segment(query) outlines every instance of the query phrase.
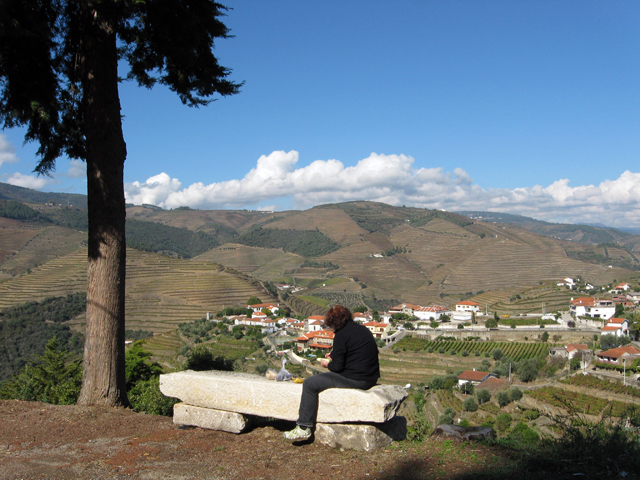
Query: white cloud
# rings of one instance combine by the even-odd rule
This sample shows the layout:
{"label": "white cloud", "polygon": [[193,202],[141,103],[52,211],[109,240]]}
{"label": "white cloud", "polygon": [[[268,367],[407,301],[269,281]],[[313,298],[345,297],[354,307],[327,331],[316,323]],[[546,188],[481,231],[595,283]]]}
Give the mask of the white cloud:
{"label": "white cloud", "polygon": [[41,189],[52,182],[52,179],[48,177],[40,177],[32,175],[25,175],[18,172],[9,175],[3,175],[2,177],[6,183],[13,185],[32,189],[37,190]]}
{"label": "white cloud", "polygon": [[19,160],[16,154],[16,151],[12,144],[8,141],[5,135],[0,134],[0,167],[5,163],[13,163]]}
{"label": "white cloud", "polygon": [[69,161],[69,168],[66,174],[67,177],[74,178],[86,178],[86,164],[80,160],[75,160],[73,159]]}
{"label": "white cloud", "polygon": [[180,181],[163,172],[143,182],[125,183],[127,201],[137,204],[147,203],[169,208],[184,206],[212,209],[229,208],[241,208],[281,199],[291,199],[295,207],[302,209],[321,204],[358,200],[372,200],[386,203],[452,211],[465,210],[487,210],[521,214],[544,220],[573,223],[601,223],[614,226],[640,226],[640,174],[626,171],[616,180],[604,180],[600,184],[571,187],[568,179],[557,180],[547,187],[539,186],[509,189],[483,188],[475,184],[465,169],[457,168],[451,173],[439,168],[413,168],[414,158],[403,155],[384,155],[373,153],[353,166],[347,167],[338,160],[316,160],[306,167],[295,168],[299,158],[297,151],[276,151],[258,159],[256,166],[241,179],[209,184],[199,182],[183,188]]}

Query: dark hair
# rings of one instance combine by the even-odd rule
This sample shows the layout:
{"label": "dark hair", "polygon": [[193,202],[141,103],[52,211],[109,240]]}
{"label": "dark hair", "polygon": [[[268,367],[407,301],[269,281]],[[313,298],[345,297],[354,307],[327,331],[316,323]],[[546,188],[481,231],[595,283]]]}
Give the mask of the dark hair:
{"label": "dark hair", "polygon": [[337,331],[345,325],[348,321],[352,321],[352,313],[346,308],[340,305],[336,305],[329,310],[325,316],[324,322],[325,326],[333,330],[334,332]]}

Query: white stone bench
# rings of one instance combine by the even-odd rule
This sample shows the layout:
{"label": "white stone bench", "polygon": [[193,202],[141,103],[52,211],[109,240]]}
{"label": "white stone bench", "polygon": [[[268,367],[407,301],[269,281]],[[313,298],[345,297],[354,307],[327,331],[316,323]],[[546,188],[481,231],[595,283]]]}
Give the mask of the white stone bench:
{"label": "white stone bench", "polygon": [[[261,376],[243,373],[218,371],[183,371],[160,376],[160,389],[164,395],[181,399],[182,403],[176,404],[174,408],[174,423],[239,433],[248,428],[252,415],[293,421],[297,419],[303,385],[290,382],[276,382]],[[405,389],[396,385],[377,385],[366,391],[354,389],[328,389],[319,395],[318,421],[314,437],[323,443],[336,447],[370,450],[386,446],[392,441],[404,438],[406,434],[406,423],[404,418],[395,415],[398,408],[407,395]]]}

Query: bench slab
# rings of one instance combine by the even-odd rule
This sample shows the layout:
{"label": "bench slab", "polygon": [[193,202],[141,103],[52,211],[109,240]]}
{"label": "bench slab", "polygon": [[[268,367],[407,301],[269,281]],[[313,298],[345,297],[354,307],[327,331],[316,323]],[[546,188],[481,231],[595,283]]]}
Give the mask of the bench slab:
{"label": "bench slab", "polygon": [[[298,417],[298,411],[302,389],[302,385],[291,382],[277,382],[258,375],[236,372],[214,371],[184,371],[160,375],[160,390],[164,395],[177,398],[188,405],[230,412],[295,421]],[[354,389],[328,389],[319,395],[318,423],[347,423],[352,422],[375,423],[384,423],[394,417],[397,409],[408,394],[405,389],[396,385],[377,385],[366,391]]]}

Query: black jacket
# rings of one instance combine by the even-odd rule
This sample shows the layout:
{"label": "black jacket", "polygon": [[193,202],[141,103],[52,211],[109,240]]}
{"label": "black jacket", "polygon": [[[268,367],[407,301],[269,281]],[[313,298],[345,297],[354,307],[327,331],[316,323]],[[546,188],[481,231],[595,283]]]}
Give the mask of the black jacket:
{"label": "black jacket", "polygon": [[365,380],[375,383],[380,376],[378,356],[378,348],[371,332],[364,326],[353,321],[349,321],[335,334],[331,356],[331,361],[328,365],[328,369],[347,378],[358,380]]}

